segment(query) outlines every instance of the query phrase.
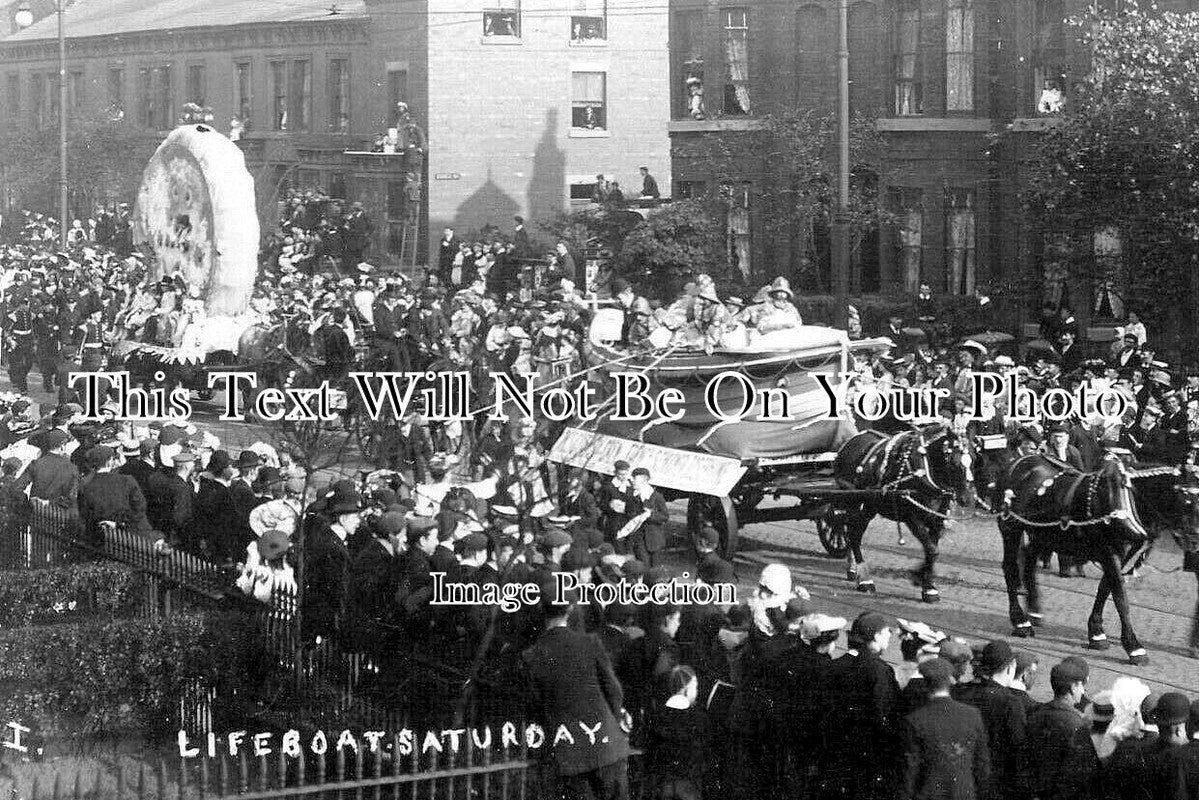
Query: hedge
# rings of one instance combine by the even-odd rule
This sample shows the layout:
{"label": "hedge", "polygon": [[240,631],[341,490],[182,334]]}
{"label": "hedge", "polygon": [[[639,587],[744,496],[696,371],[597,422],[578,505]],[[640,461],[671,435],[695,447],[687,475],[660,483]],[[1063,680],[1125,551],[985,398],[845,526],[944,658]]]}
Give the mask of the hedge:
{"label": "hedge", "polygon": [[42,569],[0,572],[0,629],[18,628],[38,624],[72,621],[84,616],[132,616],[135,612],[147,586],[144,576],[122,565],[110,563],[89,563]]}
{"label": "hedge", "polygon": [[160,619],[127,619],[32,627],[0,631],[0,719],[23,722],[47,736],[75,735],[138,729],[154,731],[168,730],[177,723],[177,707],[185,689],[200,677],[211,683],[218,671],[237,670],[243,666],[235,653],[218,641],[220,632],[205,617],[195,614],[182,614]]}

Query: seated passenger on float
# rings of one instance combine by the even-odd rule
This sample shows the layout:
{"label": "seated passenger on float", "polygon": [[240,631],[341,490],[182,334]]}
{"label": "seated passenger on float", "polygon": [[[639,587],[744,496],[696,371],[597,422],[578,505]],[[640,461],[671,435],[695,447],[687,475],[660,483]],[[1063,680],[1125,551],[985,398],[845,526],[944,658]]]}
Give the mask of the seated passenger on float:
{"label": "seated passenger on float", "polygon": [[717,296],[714,284],[708,276],[702,274],[697,282],[697,294],[692,300],[690,318],[685,325],[675,331],[672,345],[691,348],[702,349],[710,355],[720,345],[728,318],[726,309]]}
{"label": "seated passenger on float", "polygon": [[648,301],[644,297],[636,295],[627,281],[619,278],[613,281],[611,287],[612,296],[617,300],[617,307],[624,315],[621,343],[627,346],[636,346],[645,341],[656,326]]}
{"label": "seated passenger on float", "polygon": [[763,305],[756,322],[756,327],[761,334],[798,327],[803,324],[798,310],[793,303],[794,295],[786,278],[778,276],[768,288],[769,302]]}

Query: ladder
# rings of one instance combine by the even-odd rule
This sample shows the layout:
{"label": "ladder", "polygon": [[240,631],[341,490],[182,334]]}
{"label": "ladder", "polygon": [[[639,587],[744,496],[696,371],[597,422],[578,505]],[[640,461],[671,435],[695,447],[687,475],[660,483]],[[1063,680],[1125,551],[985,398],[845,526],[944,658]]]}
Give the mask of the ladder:
{"label": "ladder", "polygon": [[401,269],[407,270],[410,275],[415,273],[417,262],[420,224],[422,207],[424,200],[424,189],[423,184],[418,184],[419,188],[415,198],[411,197],[407,185],[405,186],[404,213],[401,230],[399,259]]}

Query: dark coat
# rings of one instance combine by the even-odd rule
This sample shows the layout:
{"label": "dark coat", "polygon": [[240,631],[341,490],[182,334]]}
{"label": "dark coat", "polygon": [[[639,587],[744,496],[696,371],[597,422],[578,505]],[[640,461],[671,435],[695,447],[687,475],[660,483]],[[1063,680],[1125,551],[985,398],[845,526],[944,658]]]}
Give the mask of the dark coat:
{"label": "dark coat", "polygon": [[653,553],[660,551],[666,547],[665,523],[669,520],[669,514],[664,496],[655,489],[647,500],[643,500],[630,493],[628,504],[629,517],[634,517],[646,510],[651,512],[649,518],[641,525],[639,529],[627,537],[629,546],[633,546],[637,539],[643,540],[647,551]]}
{"label": "dark coat", "polygon": [[184,534],[192,522],[195,495],[191,483],[179,477],[172,469],[163,468],[152,472],[147,481],[147,515],[152,526],[172,540]]}
{"label": "dark coat", "polygon": [[317,636],[333,637],[337,634],[345,607],[348,581],[350,573],[350,557],[348,547],[332,529],[331,525],[322,518],[314,525],[307,542],[303,612],[304,634],[307,639]]}
{"label": "dark coat", "polygon": [[377,538],[373,538],[354,556],[350,570],[354,580],[349,582],[346,606],[346,629],[351,641],[361,650],[368,651],[384,646],[388,638],[386,632],[380,629],[379,624],[392,624],[395,614],[395,595],[400,582],[400,559]]}
{"label": "dark coat", "polygon": [[1056,699],[1039,707],[1028,719],[1027,736],[1031,790],[1039,800],[1085,800],[1095,795],[1098,761],[1087,724],[1081,714],[1067,701]]}
{"label": "dark coat", "polygon": [[205,542],[217,558],[234,559],[244,556],[244,548],[249,541],[242,542],[244,535],[239,526],[236,508],[230,488],[206,475],[201,475],[199,483],[189,537],[194,546]]}
{"label": "dark coat", "polygon": [[57,503],[66,507],[74,507],[79,488],[80,476],[78,468],[66,457],[48,452],[32,462],[17,478],[14,491],[18,493],[30,486],[30,496]]}
{"label": "dark coat", "polygon": [[144,495],[147,493],[148,479],[156,469],[141,458],[128,461],[117,471],[121,474],[129,475],[134,478]]}
{"label": "dark coat", "polygon": [[79,489],[79,510],[85,536],[99,537],[99,522],[112,521],[125,526],[130,531],[152,539],[150,525],[146,516],[146,504],[144,496],[133,477],[115,472],[93,474]]}
{"label": "dark coat", "polygon": [[[576,775],[616,763],[628,756],[627,739],[618,722],[623,703],[623,693],[606,653],[596,637],[554,626],[542,633],[535,644],[522,654],[522,662],[527,676],[536,719],[543,726],[550,754],[560,775]],[[570,733],[571,741],[559,736],[560,725]],[[581,722],[594,731],[594,741],[581,728]]]}
{"label": "dark coat", "polygon": [[1169,800],[1199,800],[1199,741],[1192,740],[1184,746],[1172,748],[1166,758],[1165,774],[1173,776],[1173,784],[1170,788]]}
{"label": "dark coat", "polygon": [[953,699],[979,709],[987,731],[991,769],[991,784],[986,787],[990,797],[1018,800],[1027,796],[1027,773],[1025,761],[1026,710],[1024,704],[1006,688],[991,680],[958,685],[953,692]]}
{"label": "dark coat", "polygon": [[982,717],[977,709],[946,697],[933,697],[922,707],[906,717],[904,723],[904,774],[900,796],[904,800],[972,800],[986,796],[984,787],[990,784],[989,750]]}
{"label": "dark coat", "polygon": [[867,798],[886,797],[898,780],[900,760],[900,725],[902,721],[899,688],[893,668],[872,652],[863,651],[856,655],[851,652],[835,660],[830,692],[827,696],[829,720],[828,745],[825,751],[825,778],[830,784],[850,787],[845,796]]}
{"label": "dark coat", "polygon": [[586,527],[598,527],[600,514],[598,505],[593,495],[583,488],[576,497],[565,497],[560,506],[561,514],[567,516],[578,516],[582,525]]}

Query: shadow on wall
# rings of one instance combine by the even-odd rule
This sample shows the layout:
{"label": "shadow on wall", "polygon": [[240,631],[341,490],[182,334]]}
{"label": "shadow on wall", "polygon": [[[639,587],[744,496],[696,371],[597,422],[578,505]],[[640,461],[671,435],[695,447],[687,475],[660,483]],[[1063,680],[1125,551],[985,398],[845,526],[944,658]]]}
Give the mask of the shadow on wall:
{"label": "shadow on wall", "polygon": [[558,145],[558,112],[555,108],[546,111],[545,126],[534,153],[534,160],[527,195],[528,219],[533,224],[529,227],[535,230],[535,223],[550,220],[565,209],[567,192],[565,171],[566,159],[565,153]]}
{"label": "shadow on wall", "polygon": [[[460,204],[456,211],[452,226],[460,238],[470,232],[477,232],[490,223],[497,225],[503,230],[510,230],[513,216],[520,213],[520,207],[516,200],[503,191],[494,181],[489,167],[487,180]],[[441,229],[437,228],[436,234],[440,235]]]}

